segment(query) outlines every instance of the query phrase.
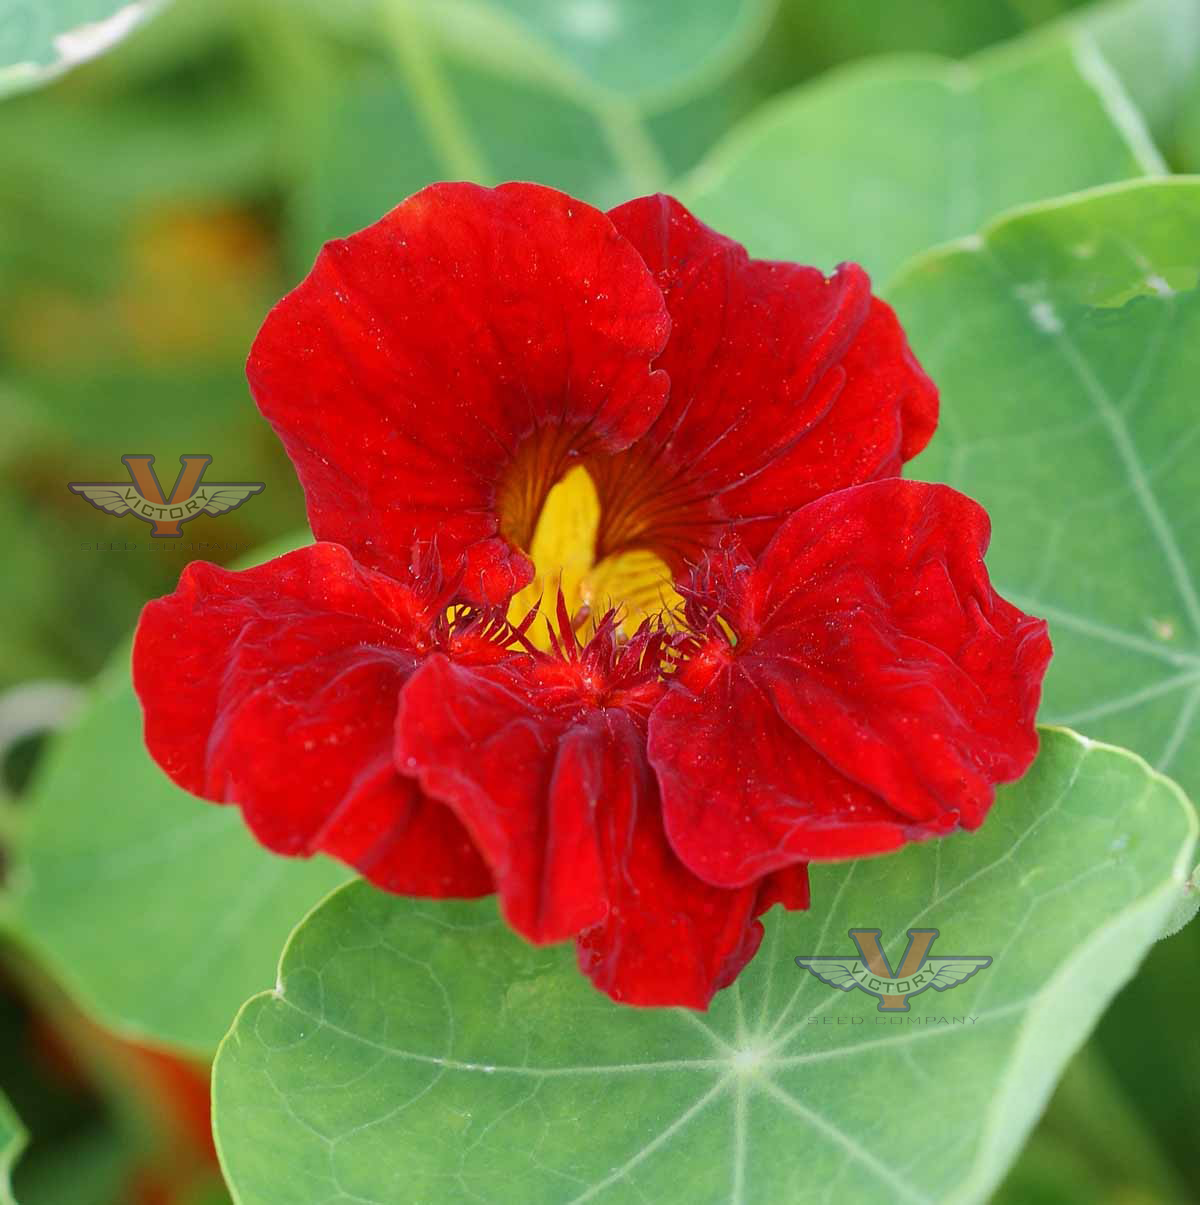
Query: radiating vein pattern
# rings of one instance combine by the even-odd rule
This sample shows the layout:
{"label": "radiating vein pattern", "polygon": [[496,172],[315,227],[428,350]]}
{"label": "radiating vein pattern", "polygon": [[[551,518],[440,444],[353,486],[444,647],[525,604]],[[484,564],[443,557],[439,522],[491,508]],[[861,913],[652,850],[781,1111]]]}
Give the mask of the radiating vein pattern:
{"label": "radiating vein pattern", "polygon": [[945,480],[982,501],[993,518],[993,542],[988,564],[1008,598],[1049,620],[1056,653],[1046,684],[1044,718],[1135,749],[1194,792],[1200,788],[1200,588],[1200,512],[1194,489],[1200,474],[1200,414],[1195,405],[1195,382],[1200,376],[1200,303],[1195,266],[1200,260],[1200,181],[1178,179],[1126,184],[1034,208],[992,225],[982,237],[922,258],[901,277],[891,294],[929,371],[943,390],[943,424],[928,452],[913,465],[914,476]]}
{"label": "radiating vein pattern", "polygon": [[[569,949],[529,947],[499,922],[492,903],[432,903],[394,898],[357,883],[335,893],[298,929],[282,960],[277,989],[249,1001],[218,1055],[215,1077],[216,1133],[226,1172],[243,1203],[444,1200],[491,1202],[798,1202],[887,1198],[910,1202],[983,1200],[1004,1170],[1010,1145],[1032,1124],[1061,1067],[1157,932],[1191,864],[1194,817],[1179,791],[1138,759],[1059,730],[1045,730],[1040,758],[1023,782],[1005,789],[982,832],[910,848],[892,857],[815,868],[813,913],[769,913],[763,951],[706,1014],[623,1008],[602,997],[577,975]],[[910,1014],[882,1015],[873,996],[833,991],[795,966],[796,955],[851,953],[849,928],[879,928],[894,962],[912,926],[940,928],[945,953],[991,955],[992,965],[958,989],[915,998]],[[1021,1093],[1005,1091],[1012,1066],[1021,1067]]]}

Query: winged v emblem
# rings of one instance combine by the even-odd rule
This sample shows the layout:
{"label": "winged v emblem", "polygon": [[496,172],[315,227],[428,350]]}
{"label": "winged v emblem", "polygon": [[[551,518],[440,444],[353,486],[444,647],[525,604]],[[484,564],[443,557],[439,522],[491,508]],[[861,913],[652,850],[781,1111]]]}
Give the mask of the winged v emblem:
{"label": "winged v emblem", "polygon": [[154,457],[149,455],[127,455],[121,458],[131,476],[128,482],[72,482],[67,486],[71,491],[83,497],[95,508],[116,516],[131,515],[150,524],[152,538],[173,538],[181,535],[181,525],[203,514],[218,516],[235,509],[266,487],[263,482],[239,482],[203,483],[203,476],[212,458],[207,455],[185,455],[180,457],[181,468],[170,494],[165,495],[153,469]]}
{"label": "winged v emblem", "polygon": [[796,957],[796,963],[827,985],[843,992],[859,989],[878,998],[878,1011],[908,1011],[910,998],[931,988],[941,992],[957,987],[991,964],[991,957],[948,955],[930,958],[930,951],[940,931],[934,929],[908,929],[908,944],[897,968],[893,969],[880,944],[881,930],[853,929],[847,932],[857,949],[857,955]]}

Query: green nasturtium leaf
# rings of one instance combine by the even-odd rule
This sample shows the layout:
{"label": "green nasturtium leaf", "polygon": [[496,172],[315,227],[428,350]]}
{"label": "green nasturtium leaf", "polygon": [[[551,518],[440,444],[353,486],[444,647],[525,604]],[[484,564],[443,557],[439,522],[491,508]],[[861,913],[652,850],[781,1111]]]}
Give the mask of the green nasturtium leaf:
{"label": "green nasturtium leaf", "polygon": [[636,0],[440,0],[436,5],[409,0],[360,0],[336,6],[308,1],[309,10],[381,51],[387,67],[333,90],[314,138],[308,141],[306,184],[293,208],[292,253],[295,266],[307,265],[322,241],[368,224],[409,194],[438,178],[468,179],[489,186],[508,179],[536,179],[606,209],[633,196],[667,188],[670,177],[691,166],[715,138],[779,84],[777,51],[764,43],[775,0],[694,0],[649,4]]}
{"label": "green nasturtium leaf", "polygon": [[1173,936],[1190,923],[1200,911],[1200,866],[1197,866],[1188,880],[1182,897],[1178,900],[1175,908],[1167,918],[1161,935],[1164,939]]}
{"label": "green nasturtium leaf", "polygon": [[16,891],[7,920],[18,939],[28,943],[79,1005],[108,1027],[124,1035],[210,1055],[241,1001],[263,984],[265,969],[298,918],[328,891],[349,877],[349,870],[324,858],[302,861],[274,856],[259,846],[246,829],[238,809],[205,803],[176,788],[151,760],[142,743],[141,713],[130,683],[127,646],[119,651],[75,725],[56,739],[26,801],[31,820],[12,876]]}
{"label": "green nasturtium leaf", "polygon": [[857,0],[853,3],[821,2],[810,0],[780,0],[788,35],[805,75],[854,59],[895,52],[927,52],[959,57],[1023,33],[1033,25],[1053,19],[1078,4],[1080,0],[1036,0],[1032,3],[994,3],[984,0],[947,3],[943,0]]}
{"label": "green nasturtium leaf", "polygon": [[1193,0],[1114,0],[1079,5],[1078,0],[1037,0],[1015,3],[992,3],[988,0],[949,4],[942,0],[856,0],[854,4],[814,3],[809,0],[781,0],[786,22],[785,32],[804,75],[871,54],[920,51],[960,57],[1041,26],[1031,37],[1089,39],[1101,50],[1164,149],[1171,144],[1179,98],[1190,86],[1200,59],[1200,6]]}
{"label": "green nasturtium leaf", "polygon": [[[405,196],[439,178],[469,179],[490,186],[506,179],[530,179],[559,188],[604,209],[668,185],[668,177],[694,163],[715,137],[758,100],[764,85],[734,68],[765,31],[764,0],[709,0],[706,20],[695,5],[672,9],[671,5],[628,5],[622,0],[578,0],[572,5],[461,1],[422,6],[397,0],[362,0],[361,4],[322,12],[324,17],[362,26],[387,55],[386,69],[370,72],[338,89],[330,99],[302,191],[291,208],[293,264],[307,267],[322,242],[373,222]],[[590,21],[601,31],[615,28],[624,39],[640,24],[665,22],[675,12],[674,33],[713,38],[722,22],[743,32],[726,38],[697,68],[704,76],[681,80],[655,105],[637,90],[615,93],[587,78],[550,36],[534,36],[534,29],[579,30]],[[657,62],[664,46],[677,48],[678,38],[646,43]]]}
{"label": "green nasturtium leaf", "polygon": [[1182,134],[1179,112],[1195,84],[1200,64],[1200,6],[1193,0],[1115,0],[1083,9],[1067,28],[1093,42],[1120,78],[1125,89],[1163,149],[1170,155],[1178,151],[1177,143]]}
{"label": "green nasturtium leaf", "polygon": [[[499,1203],[664,1200],[765,1202],[843,1200],[980,1202],[996,1185],[1043,1106],[1064,1064],[1157,936],[1193,862],[1195,812],[1177,787],[1133,755],[1058,730],[1044,730],[1042,752],[1026,779],[1003,790],[984,829],[877,859],[814,867],[812,912],[768,915],[762,950],[733,987],[719,994],[708,1013],[620,1008],[601,996],[578,974],[570,947],[533,948],[507,931],[490,902],[433,902],[390,897],[359,882],[333,894],[297,929],[283,954],[277,987],[248,1001],[218,1054],[214,1075],[216,1137],[227,1178],[242,1205],[331,1201],[478,1200]],[[913,997],[909,1014],[882,1014],[874,996],[836,991],[796,967],[795,956],[853,954],[848,929],[877,928],[894,965],[912,928],[939,928],[942,953],[992,958],[992,964],[952,991]]]}
{"label": "green nasturtium leaf", "polygon": [[421,0],[347,0],[335,6],[319,0],[303,1],[323,18],[354,32],[370,31],[389,19],[409,25],[416,19],[435,31],[443,44],[505,74],[553,84],[566,91],[644,108],[658,107],[699,95],[743,61],[767,34],[778,0],[553,0],[440,0],[434,5]]}
{"label": "green nasturtium leaf", "polygon": [[0,97],[46,82],[110,49],[163,6],[166,0],[0,0]]}
{"label": "green nasturtium leaf", "polygon": [[13,1168],[26,1144],[27,1138],[25,1130],[7,1098],[0,1092],[0,1205],[15,1205],[12,1193],[11,1180]]}
{"label": "green nasturtium leaf", "polygon": [[742,59],[764,37],[775,7],[775,0],[663,0],[649,5],[642,0],[443,0],[429,15],[461,45],[476,54],[489,54],[489,46],[500,47],[508,64],[525,62],[533,69],[550,61],[585,85],[645,106],[698,93]]}
{"label": "green nasturtium leaf", "polygon": [[1164,171],[1162,161],[1117,79],[1093,41],[1081,37],[1016,42],[958,63],[929,57],[897,57],[846,68],[770,102],[730,134],[683,184],[682,195],[707,222],[745,242],[753,254],[831,266],[846,259],[859,261],[882,283],[915,252],[970,232],[1003,209],[1100,184]]}
{"label": "green nasturtium leaf", "polygon": [[912,465],[912,476],[946,481],[980,500],[990,513],[994,530],[988,565],[1002,593],[1049,621],[1056,651],[1046,682],[1043,716],[1137,751],[1195,795],[1200,787],[1200,583],[1200,510],[1195,487],[1200,474],[1200,419],[1196,404],[1200,365],[1200,178],[1132,183],[1036,207],[999,221],[978,237],[920,258],[888,290],[920,358],[942,390],[942,419],[930,448]]}

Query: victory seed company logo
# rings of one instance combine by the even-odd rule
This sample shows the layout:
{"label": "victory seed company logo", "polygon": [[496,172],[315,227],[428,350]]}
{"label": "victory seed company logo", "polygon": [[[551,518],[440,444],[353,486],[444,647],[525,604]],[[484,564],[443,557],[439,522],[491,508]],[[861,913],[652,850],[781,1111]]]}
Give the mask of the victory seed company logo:
{"label": "victory seed company logo", "polygon": [[201,454],[180,456],[181,468],[169,497],[164,494],[153,468],[155,458],[150,455],[126,455],[121,458],[130,475],[130,482],[69,483],[69,490],[82,496],[94,507],[116,516],[129,514],[151,525],[151,537],[174,538],[181,535],[181,525],[203,514],[219,516],[240,506],[251,496],[266,488],[262,482],[237,482],[203,483],[202,478],[213,457]]}
{"label": "victory seed company logo", "polygon": [[847,932],[857,949],[859,956],[826,956],[796,957],[795,962],[826,984],[844,992],[859,989],[878,998],[880,1012],[908,1012],[910,998],[930,988],[942,992],[958,986],[992,963],[990,957],[947,955],[931,959],[930,951],[940,931],[936,929],[908,929],[909,942],[898,967],[894,971],[880,944],[880,929],[852,929]]}

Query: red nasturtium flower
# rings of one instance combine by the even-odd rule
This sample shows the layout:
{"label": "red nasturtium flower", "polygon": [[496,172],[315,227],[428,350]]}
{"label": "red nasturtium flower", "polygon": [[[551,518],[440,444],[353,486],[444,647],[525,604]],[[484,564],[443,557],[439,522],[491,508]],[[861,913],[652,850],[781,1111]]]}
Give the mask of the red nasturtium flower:
{"label": "red nasturtium flower", "polygon": [[259,407],[281,438],[304,485],[315,544],[243,573],[193,563],[173,594],[145,608],[133,665],[151,753],[178,784],[207,799],[238,804],[261,842],[282,854],[332,853],[388,891],[438,897],[498,894],[507,922],[535,943],[576,938],[581,969],[615,1000],[701,1007],[754,956],[768,906],[808,907],[807,862],[874,854],[983,822],[996,783],[1018,778],[1036,753],[1034,715],[1049,651],[1045,626],[996,596],[983,565],[989,522],[980,507],[951,489],[897,478],[936,427],[937,393],[912,356],[896,318],[853,264],[828,277],[813,268],[753,260],[669,197],[642,198],[606,214],[546,187],[443,184],[424,189],[367,230],[325,247],[309,277],[271,312],[250,353],[248,376]]}

